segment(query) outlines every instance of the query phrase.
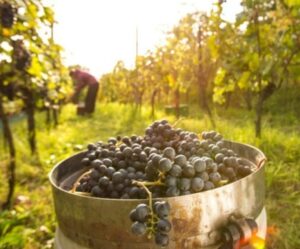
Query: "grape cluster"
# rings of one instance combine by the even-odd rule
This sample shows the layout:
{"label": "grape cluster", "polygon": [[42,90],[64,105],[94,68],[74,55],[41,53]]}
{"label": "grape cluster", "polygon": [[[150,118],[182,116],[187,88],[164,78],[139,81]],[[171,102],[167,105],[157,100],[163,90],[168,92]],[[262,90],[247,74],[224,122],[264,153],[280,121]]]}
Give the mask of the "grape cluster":
{"label": "grape cluster", "polygon": [[14,20],[14,10],[11,4],[5,2],[0,5],[0,13],[1,23],[2,27],[7,28],[11,28],[13,26]]}
{"label": "grape cluster", "polygon": [[172,226],[168,219],[170,208],[169,204],[165,201],[157,201],[153,203],[152,209],[147,205],[142,203],[137,205],[137,207],[131,211],[129,217],[133,223],[131,227],[132,233],[138,236],[145,235],[147,232],[150,236],[154,235],[156,244],[163,247],[167,246],[169,243],[169,238],[168,234],[171,230]]}
{"label": "grape cluster", "polygon": [[13,57],[15,65],[15,68],[18,70],[23,71],[30,67],[31,63],[31,56],[30,54],[24,46],[23,41],[21,40],[17,40],[13,42]]}
{"label": "grape cluster", "polygon": [[88,150],[81,163],[90,170],[88,174],[81,178],[76,188],[77,191],[90,193],[96,197],[131,199],[140,199],[148,197],[145,190],[133,182],[149,182],[156,183],[148,186],[154,197],[170,197],[195,193],[212,189],[237,180],[250,174],[253,169],[253,165],[247,160],[238,156],[235,152],[227,148],[222,136],[215,131],[203,132],[200,139],[197,134],[177,128],[173,128],[165,119],[161,121],[156,121],[145,130],[145,136],[139,136],[136,135],[112,138],[109,139],[107,143],[101,142],[88,145]]}

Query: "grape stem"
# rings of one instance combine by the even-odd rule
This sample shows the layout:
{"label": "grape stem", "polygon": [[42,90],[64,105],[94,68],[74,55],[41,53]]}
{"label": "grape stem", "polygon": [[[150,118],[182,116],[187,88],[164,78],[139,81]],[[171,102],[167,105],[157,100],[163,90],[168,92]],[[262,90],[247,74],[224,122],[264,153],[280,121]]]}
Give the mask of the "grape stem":
{"label": "grape stem", "polygon": [[144,188],[147,193],[149,201],[150,216],[151,218],[150,223],[150,227],[148,237],[148,239],[151,239],[151,237],[154,232],[154,226],[155,222],[154,219],[153,202],[152,195],[151,191],[146,187],[149,186],[154,186],[159,184],[160,185],[162,184],[159,180],[155,182],[144,182],[132,180],[132,184],[136,184],[138,186]]}
{"label": "grape stem", "polygon": [[163,186],[166,185],[159,180],[154,182],[140,181],[133,180],[132,183],[133,184],[135,184],[142,187],[145,186]]}
{"label": "grape stem", "polygon": [[91,170],[87,170],[89,171],[85,172],[77,178],[77,179],[74,183],[72,189],[69,191],[72,193],[76,192],[76,188],[81,179],[85,176],[91,173]]}

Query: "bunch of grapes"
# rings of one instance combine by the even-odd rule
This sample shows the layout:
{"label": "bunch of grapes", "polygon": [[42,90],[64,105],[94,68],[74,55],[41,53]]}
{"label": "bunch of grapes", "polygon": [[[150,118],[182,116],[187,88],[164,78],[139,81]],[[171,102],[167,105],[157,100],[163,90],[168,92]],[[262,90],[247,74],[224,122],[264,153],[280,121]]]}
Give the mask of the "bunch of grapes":
{"label": "bunch of grapes", "polygon": [[11,4],[6,2],[5,2],[0,5],[0,13],[1,23],[2,27],[7,28],[11,28],[13,26],[14,20],[14,10]]}
{"label": "bunch of grapes", "polygon": [[[252,173],[256,166],[244,158],[239,157],[234,151],[229,148],[221,135],[215,131],[202,132],[201,139],[197,134],[174,127],[165,120],[156,121],[147,128],[143,136],[136,135],[112,138],[105,143],[101,141],[87,146],[87,151],[81,163],[85,171],[74,184],[72,192],[103,198],[138,199],[149,199],[149,205],[141,204],[131,212],[130,218],[133,222],[132,232],[138,235],[151,234],[155,236],[156,243],[163,246],[168,244],[168,233],[171,228],[171,224],[166,218],[170,208],[166,202],[160,202],[152,203],[152,198],[172,197],[185,195],[210,190],[237,180]],[[160,203],[164,203],[166,214],[161,216]]]}
{"label": "bunch of grapes", "polygon": [[15,68],[18,70],[23,71],[30,67],[31,63],[31,56],[30,54],[24,46],[23,41],[21,40],[17,40],[13,42],[13,57],[15,64]]}
{"label": "bunch of grapes", "polygon": [[151,236],[154,235],[156,244],[163,247],[167,246],[169,243],[169,238],[168,234],[171,230],[172,226],[168,219],[170,208],[169,204],[165,201],[156,201],[153,205],[153,207],[151,202],[151,208],[147,205],[142,203],[142,204],[137,205],[137,207],[130,212],[130,218],[133,223],[131,227],[132,233],[138,236],[142,236],[148,233],[149,237],[153,237]]}

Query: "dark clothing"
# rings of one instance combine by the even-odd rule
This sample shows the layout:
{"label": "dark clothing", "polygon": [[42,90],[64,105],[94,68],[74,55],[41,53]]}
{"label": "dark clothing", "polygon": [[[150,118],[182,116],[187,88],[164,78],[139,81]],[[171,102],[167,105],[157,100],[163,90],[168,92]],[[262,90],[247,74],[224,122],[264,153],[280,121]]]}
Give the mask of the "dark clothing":
{"label": "dark clothing", "polygon": [[99,84],[94,76],[90,75],[89,73],[78,70],[76,70],[70,74],[76,85],[74,95],[72,96],[72,100],[74,103],[78,103],[79,96],[81,91],[86,87],[88,87],[88,91],[86,96],[85,99],[85,104],[84,109],[79,112],[82,114],[85,112],[88,113],[93,113],[95,109],[95,105],[98,91],[99,87]]}

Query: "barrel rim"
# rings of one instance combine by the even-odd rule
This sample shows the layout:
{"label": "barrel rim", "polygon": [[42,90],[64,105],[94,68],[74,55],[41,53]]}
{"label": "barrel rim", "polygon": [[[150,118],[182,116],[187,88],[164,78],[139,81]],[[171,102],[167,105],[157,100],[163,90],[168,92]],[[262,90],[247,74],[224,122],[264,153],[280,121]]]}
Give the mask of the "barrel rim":
{"label": "barrel rim", "polygon": [[[220,191],[225,188],[234,184],[236,184],[250,177],[252,177],[260,173],[260,171],[264,170],[267,159],[265,155],[260,149],[246,143],[234,142],[230,140],[225,140],[223,141],[228,142],[232,144],[245,146],[249,148],[258,152],[261,156],[262,157],[261,162],[263,162],[256,166],[258,166],[257,170],[256,170],[252,173],[251,174],[236,181],[216,188],[200,192],[194,193],[192,193],[188,195],[184,195],[172,197],[163,197],[153,198],[153,200],[171,200],[177,198],[185,198],[188,196],[198,195],[206,193],[210,191],[214,191],[218,190]],[[58,168],[59,166],[72,157],[79,155],[86,152],[87,151],[82,151],[72,155],[67,158],[62,160],[55,165],[51,170],[48,175],[48,178],[53,188],[57,189],[56,190],[64,192],[65,194],[69,194],[75,197],[86,198],[96,200],[106,201],[125,202],[129,202],[146,201],[149,199],[126,199],[108,198],[104,198],[89,196],[80,195],[74,194],[58,186],[54,181],[53,177],[54,173]]]}

